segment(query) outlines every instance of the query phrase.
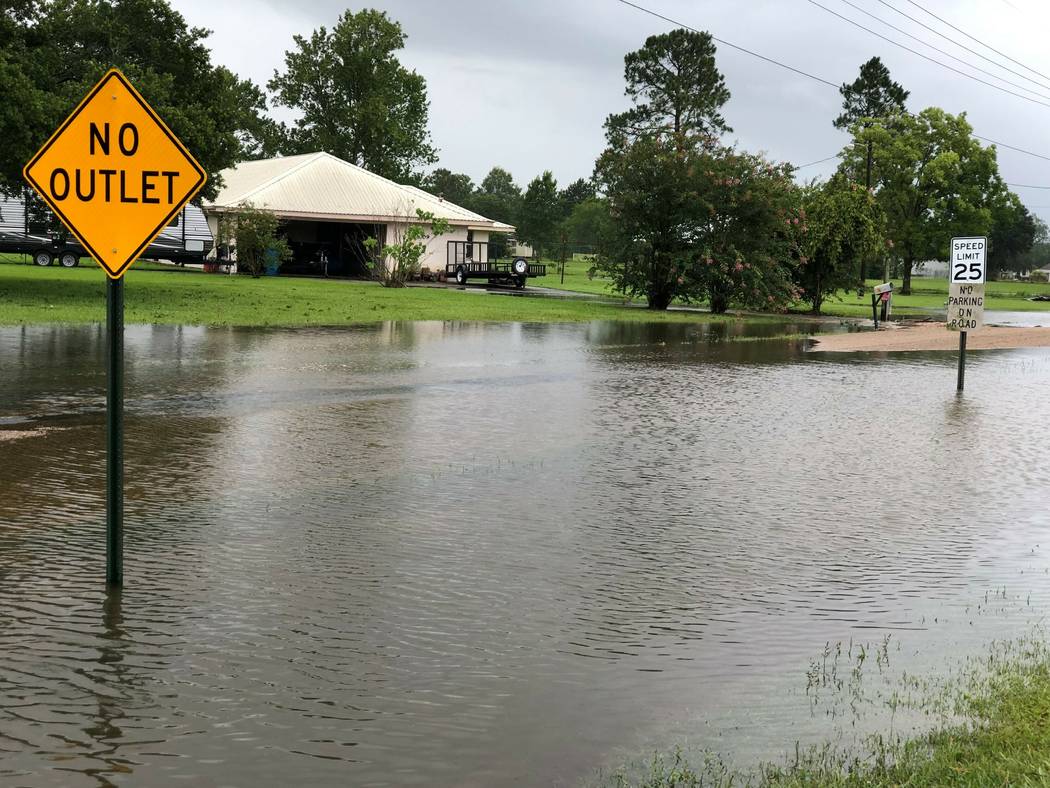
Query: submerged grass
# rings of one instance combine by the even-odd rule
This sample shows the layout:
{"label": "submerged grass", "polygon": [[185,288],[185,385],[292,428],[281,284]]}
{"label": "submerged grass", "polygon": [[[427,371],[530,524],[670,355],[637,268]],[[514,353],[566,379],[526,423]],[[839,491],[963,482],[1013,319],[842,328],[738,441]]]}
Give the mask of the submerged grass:
{"label": "submerged grass", "polygon": [[[892,713],[907,707],[931,721],[928,732],[909,737],[886,730],[863,738],[860,747],[847,749],[828,743],[807,748],[799,747],[781,763],[765,763],[750,771],[733,770],[715,755],[707,754],[691,761],[679,749],[668,755],[657,755],[641,768],[616,773],[602,783],[617,788],[683,788],[745,786],[760,788],[784,788],[884,786],[1050,786],[1050,651],[1043,632],[1029,637],[994,644],[984,656],[967,660],[953,677],[929,679],[903,675],[896,690],[880,700]],[[839,678],[830,645],[807,673],[807,694],[823,687],[845,692],[847,698],[858,692],[859,673],[866,659],[875,661],[881,671],[889,659],[889,640],[883,646],[851,648],[849,677]]]}

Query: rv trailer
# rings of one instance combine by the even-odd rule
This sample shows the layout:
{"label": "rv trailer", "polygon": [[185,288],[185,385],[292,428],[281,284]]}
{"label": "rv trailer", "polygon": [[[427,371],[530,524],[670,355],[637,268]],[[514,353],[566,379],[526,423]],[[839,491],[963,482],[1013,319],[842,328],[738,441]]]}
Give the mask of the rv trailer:
{"label": "rv trailer", "polygon": [[[30,194],[28,200],[23,197],[6,197],[0,193],[0,253],[27,253],[37,266],[49,266],[57,261],[62,267],[71,268],[78,266],[81,258],[89,255],[83,246],[39,199]],[[166,260],[178,263],[202,263],[213,247],[213,238],[205,216],[199,206],[188,204],[171,221],[142,253],[142,259]]]}

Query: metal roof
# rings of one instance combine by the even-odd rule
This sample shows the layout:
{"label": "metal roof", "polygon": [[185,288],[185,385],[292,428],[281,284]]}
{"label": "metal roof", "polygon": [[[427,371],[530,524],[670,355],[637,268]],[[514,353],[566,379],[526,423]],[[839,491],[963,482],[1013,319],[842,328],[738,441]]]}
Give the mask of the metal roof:
{"label": "metal roof", "polygon": [[204,202],[205,210],[224,211],[233,210],[247,203],[272,211],[282,218],[356,222],[385,222],[415,219],[417,209],[432,213],[455,226],[500,232],[514,232],[513,226],[489,219],[415,187],[399,184],[324,152],[243,162],[220,173],[224,186],[214,200]]}

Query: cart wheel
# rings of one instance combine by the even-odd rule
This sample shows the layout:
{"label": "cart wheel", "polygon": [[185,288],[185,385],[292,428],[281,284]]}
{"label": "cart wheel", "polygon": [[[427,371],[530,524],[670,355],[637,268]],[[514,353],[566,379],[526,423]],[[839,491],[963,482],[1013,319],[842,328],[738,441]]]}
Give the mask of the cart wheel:
{"label": "cart wheel", "polygon": [[54,260],[54,256],[49,250],[40,250],[36,252],[35,251],[33,259],[35,265],[42,267],[51,266]]}
{"label": "cart wheel", "polygon": [[455,277],[457,284],[464,285],[466,284],[468,279],[466,270],[464,266],[459,266],[456,270]]}
{"label": "cart wheel", "polygon": [[59,259],[61,266],[67,268],[73,268],[79,266],[79,256],[70,251],[67,251],[62,253]]}

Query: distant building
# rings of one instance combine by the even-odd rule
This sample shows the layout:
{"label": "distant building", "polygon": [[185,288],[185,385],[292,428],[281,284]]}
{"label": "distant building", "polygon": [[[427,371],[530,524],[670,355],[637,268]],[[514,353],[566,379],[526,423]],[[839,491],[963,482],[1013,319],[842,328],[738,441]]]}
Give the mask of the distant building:
{"label": "distant building", "polygon": [[927,260],[914,265],[913,275],[920,277],[939,278],[947,278],[949,265],[947,261],[933,260]]}
{"label": "distant building", "polygon": [[1030,281],[1035,282],[1050,282],[1050,265],[1048,265],[1031,271],[1030,276]]}
{"label": "distant building", "polygon": [[[452,241],[480,244],[487,242],[491,232],[514,233],[514,227],[479,215],[418,188],[397,183],[324,152],[308,154],[244,162],[220,172],[224,184],[215,199],[202,205],[214,235],[218,236],[218,217],[248,204],[274,212],[282,221],[282,228],[293,250],[293,259],[281,268],[286,273],[317,273],[322,251],[327,259],[329,274],[339,276],[363,276],[368,274],[365,240],[374,236],[380,243],[393,242],[400,231],[417,222],[417,209],[447,220],[451,226],[449,234],[430,240],[421,266],[444,272],[447,242]],[[476,257],[487,247],[473,247]]]}

